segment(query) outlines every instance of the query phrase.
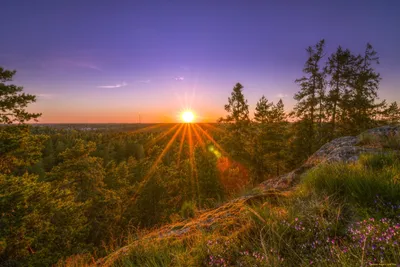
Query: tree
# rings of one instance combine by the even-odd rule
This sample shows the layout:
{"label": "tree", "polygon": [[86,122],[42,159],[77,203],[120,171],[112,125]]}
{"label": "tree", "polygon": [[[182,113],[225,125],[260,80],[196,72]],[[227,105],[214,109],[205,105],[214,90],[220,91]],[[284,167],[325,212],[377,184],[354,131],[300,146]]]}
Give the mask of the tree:
{"label": "tree", "polygon": [[280,99],[276,105],[272,105],[274,104],[272,102],[271,111],[269,117],[269,122],[274,123],[278,123],[285,122],[286,118],[286,114],[284,110],[284,105],[282,99]]}
{"label": "tree", "polygon": [[231,95],[228,99],[228,104],[225,105],[225,109],[229,114],[224,118],[220,118],[219,121],[220,123],[224,123],[228,132],[223,142],[229,151],[232,156],[237,158],[241,160],[246,160],[248,157],[245,147],[248,140],[250,122],[249,113],[249,107],[245,98],[243,94],[243,86],[238,82],[233,89]]}
{"label": "tree", "polygon": [[27,168],[39,161],[42,155],[41,151],[43,148],[43,144],[47,138],[42,135],[32,135],[30,132],[30,127],[25,125],[18,126],[14,126],[2,127],[0,130],[0,173],[8,173],[21,174],[25,172]]}
{"label": "tree", "polygon": [[4,68],[0,67],[0,124],[10,124],[14,122],[23,123],[32,119],[36,119],[42,115],[39,113],[30,113],[25,110],[28,104],[32,103],[36,101],[36,97],[33,95],[22,93],[23,87],[16,86],[11,84],[7,85],[6,82],[11,82],[14,75],[15,75],[16,71],[5,70]]}
{"label": "tree", "polygon": [[266,176],[279,175],[282,168],[282,157],[285,150],[287,141],[286,138],[287,133],[286,116],[283,102],[281,98],[275,106],[272,102],[268,104],[268,100],[264,96],[258,101],[256,110],[254,115],[255,119],[258,123],[254,125],[254,128],[252,136],[251,155],[253,168],[255,175],[255,181],[260,182],[264,180]]}
{"label": "tree", "polygon": [[244,123],[249,123],[250,119],[249,118],[249,107],[247,103],[247,101],[244,97],[243,92],[243,86],[239,83],[237,83],[233,89],[232,94],[231,92],[231,97],[228,98],[228,104],[225,105],[225,109],[228,113],[228,115],[224,118],[219,120],[222,122],[229,123],[237,123],[235,124]]}
{"label": "tree", "polygon": [[384,121],[385,123],[394,125],[395,124],[399,124],[400,122],[400,109],[398,106],[397,102],[393,102],[383,111]]}
{"label": "tree", "polygon": [[308,149],[306,153],[309,155],[313,152],[315,145],[315,128],[314,124],[316,121],[316,116],[318,113],[318,109],[322,111],[322,100],[324,96],[324,89],[325,83],[324,79],[325,75],[320,66],[320,62],[324,55],[325,40],[321,40],[313,47],[309,46],[306,50],[309,56],[302,71],[307,75],[294,81],[300,85],[300,91],[295,95],[294,99],[298,101],[294,109],[294,113],[306,126],[307,132],[302,134],[308,135],[307,144]]}
{"label": "tree", "polygon": [[70,192],[51,187],[50,183],[38,181],[37,176],[26,173],[21,176],[4,175],[0,173],[0,193],[1,197],[0,206],[0,225],[0,261],[3,266],[51,266],[61,258],[81,251],[90,249],[91,245],[85,242],[88,234],[87,219],[84,215],[84,204],[74,202]]}
{"label": "tree", "polygon": [[[217,158],[210,150],[204,151],[197,145],[194,152],[197,170],[197,174],[199,191],[199,205],[202,207],[209,207],[214,205],[219,200],[223,199],[223,191],[221,183],[219,179],[218,171],[217,166]],[[210,148],[213,146],[209,143],[206,147]]]}
{"label": "tree", "polygon": [[96,148],[96,144],[93,142],[86,142],[80,139],[77,139],[73,147],[67,149],[59,155],[63,161],[58,165],[54,167],[49,174],[49,181],[58,181],[59,187],[66,188],[70,188],[75,193],[77,200],[83,202],[99,194],[100,190],[104,187],[104,179],[105,173],[102,164],[102,159],[90,156],[90,155]]}
{"label": "tree", "polygon": [[331,55],[328,59],[327,65],[325,69],[328,75],[330,75],[330,79],[328,83],[330,87],[330,90],[327,97],[327,103],[331,126],[330,137],[333,138],[336,132],[337,116],[340,111],[339,109],[343,107],[342,102],[342,98],[345,93],[350,89],[348,89],[352,68],[353,63],[354,65],[355,58],[348,49],[344,50],[339,46],[335,53]]}
{"label": "tree", "polygon": [[270,117],[271,108],[273,104],[274,103],[269,103],[265,96],[262,96],[260,100],[257,102],[254,115],[254,120],[259,123],[264,123],[268,122],[268,118]]}
{"label": "tree", "polygon": [[367,43],[364,55],[358,55],[353,66],[352,76],[350,80],[350,85],[351,89],[347,98],[347,105],[349,112],[347,120],[347,129],[346,133],[355,134],[374,126],[374,119],[379,107],[385,103],[375,103],[378,96],[377,92],[379,88],[380,74],[375,71],[373,67],[374,63],[379,64],[379,59],[377,53],[369,43]]}

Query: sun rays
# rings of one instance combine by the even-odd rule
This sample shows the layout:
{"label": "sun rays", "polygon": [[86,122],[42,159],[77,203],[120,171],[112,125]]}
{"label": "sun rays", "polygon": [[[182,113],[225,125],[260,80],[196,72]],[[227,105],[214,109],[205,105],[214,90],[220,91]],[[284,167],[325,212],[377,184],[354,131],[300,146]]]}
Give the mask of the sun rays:
{"label": "sun rays", "polygon": [[[172,126],[169,129],[165,129],[149,142],[145,144],[145,148],[149,148],[159,143],[166,143],[164,148],[148,170],[132,198],[132,201],[136,201],[138,196],[146,185],[149,180],[155,173],[159,164],[161,163],[164,157],[176,141],[179,142],[178,151],[178,155],[176,161],[178,167],[181,163],[182,159],[188,160],[190,171],[190,183],[195,196],[199,195],[199,184],[196,163],[196,147],[200,148],[201,153],[213,153],[218,159],[222,154],[226,154],[221,147],[208,132],[208,130],[212,130],[219,131],[218,127],[208,124],[204,124],[205,130],[202,125],[195,123],[180,123]],[[148,130],[156,129],[159,127],[152,126],[136,131],[137,133]],[[208,142],[211,145],[207,145]]]}

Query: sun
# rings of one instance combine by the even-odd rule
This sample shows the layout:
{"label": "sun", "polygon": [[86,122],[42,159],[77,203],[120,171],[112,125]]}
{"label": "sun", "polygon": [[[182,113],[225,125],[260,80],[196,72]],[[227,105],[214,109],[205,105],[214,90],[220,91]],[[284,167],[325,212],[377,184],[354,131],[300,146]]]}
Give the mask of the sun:
{"label": "sun", "polygon": [[182,121],[186,123],[192,123],[194,120],[195,116],[193,112],[189,110],[182,112],[181,117]]}

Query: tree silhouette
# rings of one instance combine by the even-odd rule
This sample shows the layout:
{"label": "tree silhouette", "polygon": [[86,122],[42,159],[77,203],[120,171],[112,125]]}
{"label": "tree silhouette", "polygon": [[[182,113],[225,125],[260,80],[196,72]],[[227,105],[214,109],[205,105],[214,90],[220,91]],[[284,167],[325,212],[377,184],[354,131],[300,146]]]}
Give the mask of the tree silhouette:
{"label": "tree silhouette", "polygon": [[24,93],[22,94],[23,88],[12,84],[6,84],[6,82],[11,82],[13,77],[17,71],[6,70],[0,67],[0,124],[10,124],[14,122],[23,123],[32,119],[36,119],[42,115],[39,113],[30,113],[25,110],[28,104],[32,103],[36,101],[36,96]]}

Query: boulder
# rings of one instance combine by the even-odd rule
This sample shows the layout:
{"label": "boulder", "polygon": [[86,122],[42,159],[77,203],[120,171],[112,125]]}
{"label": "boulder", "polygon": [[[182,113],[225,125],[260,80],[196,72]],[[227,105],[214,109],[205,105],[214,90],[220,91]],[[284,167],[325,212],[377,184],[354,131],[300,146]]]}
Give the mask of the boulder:
{"label": "boulder", "polygon": [[400,126],[384,126],[368,130],[357,136],[346,136],[335,139],[324,145],[317,151],[300,167],[289,173],[280,176],[274,179],[271,179],[261,183],[260,187],[264,190],[272,189],[284,190],[289,188],[296,184],[300,179],[301,176],[308,170],[322,163],[331,163],[340,162],[349,163],[357,161],[362,153],[363,154],[386,153],[387,151],[378,146],[374,147],[363,146],[361,141],[363,137],[370,135],[374,136],[378,140],[383,140],[400,134]]}

